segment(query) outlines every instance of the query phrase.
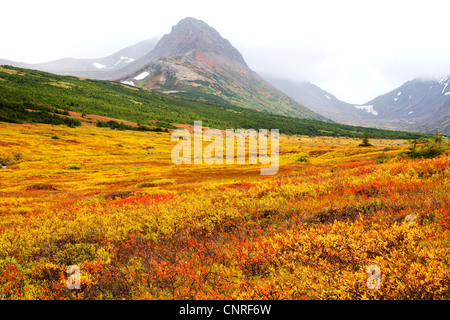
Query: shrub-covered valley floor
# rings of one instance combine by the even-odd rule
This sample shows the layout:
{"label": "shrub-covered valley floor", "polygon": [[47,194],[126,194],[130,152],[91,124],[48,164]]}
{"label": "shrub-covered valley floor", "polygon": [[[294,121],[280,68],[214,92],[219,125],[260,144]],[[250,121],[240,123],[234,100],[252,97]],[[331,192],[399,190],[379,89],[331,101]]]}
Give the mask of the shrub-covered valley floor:
{"label": "shrub-covered valley floor", "polygon": [[[371,140],[373,147],[358,147],[359,139],[295,136],[282,136],[280,142],[280,171],[274,176],[261,176],[259,165],[174,165],[170,158],[174,144],[169,133],[118,131],[90,126],[73,128],[40,124],[0,124],[0,156],[9,163],[0,169],[0,298],[6,299],[450,299],[450,178],[450,156],[446,154],[433,159],[408,159],[398,154],[408,147],[404,140]],[[67,267],[77,265],[81,273],[81,289],[69,289]],[[368,266],[375,266],[379,273],[368,273]]]}

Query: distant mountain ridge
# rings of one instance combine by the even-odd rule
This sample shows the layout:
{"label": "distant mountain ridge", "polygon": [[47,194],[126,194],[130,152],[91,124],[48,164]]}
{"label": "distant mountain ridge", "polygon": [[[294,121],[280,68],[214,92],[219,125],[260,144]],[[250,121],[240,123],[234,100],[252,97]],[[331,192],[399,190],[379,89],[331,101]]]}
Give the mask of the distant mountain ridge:
{"label": "distant mountain ridge", "polygon": [[105,80],[112,77],[111,76],[112,71],[117,71],[146,54],[154,48],[159,38],[150,38],[123,49],[105,57],[93,59],[86,59],[66,58],[43,63],[32,64],[0,59],[0,65],[6,65],[43,71],[60,75],[68,75],[101,80]]}
{"label": "distant mountain ridge", "polygon": [[418,78],[408,81],[399,87],[368,102],[360,105],[345,103],[326,91],[309,82],[295,82],[285,79],[281,79],[265,76],[268,81],[285,93],[315,112],[325,116],[339,123],[398,130],[403,130],[427,133],[431,133],[437,130],[445,134],[450,134],[450,76],[434,79],[428,79]]}
{"label": "distant mountain ridge", "polygon": [[385,94],[381,95],[361,106],[373,110],[373,114],[367,113],[369,123],[385,122],[385,125],[422,132],[431,132],[438,130],[443,133],[450,134],[450,76],[437,79],[430,79],[416,78]]}
{"label": "distant mountain ridge", "polygon": [[134,45],[144,48],[136,55],[131,55],[127,52],[119,52],[103,59],[64,59],[48,63],[35,65],[17,64],[10,64],[15,66],[39,70],[62,75],[71,75],[90,79],[119,81],[127,84],[165,92],[191,98],[209,100],[236,105],[270,113],[295,117],[325,121],[330,122],[327,118],[310,110],[269,84],[248,67],[241,53],[235,48],[214,29],[204,22],[188,16],[172,27],[171,33],[165,35],[154,45]]}
{"label": "distant mountain ridge", "polygon": [[171,32],[158,39],[152,38],[126,48],[106,57],[95,59],[65,59],[37,64],[29,64],[0,59],[0,65],[7,65],[44,71],[61,75],[69,75],[100,80],[111,80],[179,96],[228,103],[270,113],[317,120],[338,122],[343,124],[430,133],[437,130],[445,134],[450,134],[450,76],[437,79],[428,79],[416,78],[389,92],[361,105],[350,104],[337,99],[334,95],[307,81],[297,82],[265,75],[262,77],[249,68],[242,55],[230,42],[222,37],[218,32],[203,21],[188,17],[173,26]]}
{"label": "distant mountain ridge", "polygon": [[313,111],[337,122],[345,124],[352,124],[357,123],[361,125],[366,117],[365,112],[362,111],[355,108],[355,105],[341,101],[332,94],[322,89],[313,83],[306,81],[295,82],[288,79],[278,78],[268,75],[263,75],[264,78],[270,83],[297,101],[306,106]]}

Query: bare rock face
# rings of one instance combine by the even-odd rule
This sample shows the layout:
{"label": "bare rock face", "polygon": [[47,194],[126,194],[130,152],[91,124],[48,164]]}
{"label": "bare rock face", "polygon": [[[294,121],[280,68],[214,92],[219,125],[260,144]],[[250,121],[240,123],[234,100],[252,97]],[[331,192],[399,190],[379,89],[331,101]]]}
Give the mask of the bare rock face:
{"label": "bare rock face", "polygon": [[173,26],[170,34],[166,34],[158,43],[152,52],[152,56],[157,59],[164,57],[168,57],[178,55],[183,55],[195,50],[206,53],[211,53],[223,56],[234,62],[247,66],[240,52],[232,46],[230,42],[222,37],[216,30],[204,22],[193,18],[187,17],[180,21],[177,25]]}
{"label": "bare rock face", "polygon": [[249,68],[240,52],[227,40],[221,36],[218,32],[203,21],[188,17],[182,20],[172,28],[170,33],[163,36],[151,52],[118,71],[112,80],[131,84],[151,90],[159,90],[165,93],[191,98],[202,99],[244,107],[277,114],[317,120],[325,120],[327,119],[313,112],[275,88]]}

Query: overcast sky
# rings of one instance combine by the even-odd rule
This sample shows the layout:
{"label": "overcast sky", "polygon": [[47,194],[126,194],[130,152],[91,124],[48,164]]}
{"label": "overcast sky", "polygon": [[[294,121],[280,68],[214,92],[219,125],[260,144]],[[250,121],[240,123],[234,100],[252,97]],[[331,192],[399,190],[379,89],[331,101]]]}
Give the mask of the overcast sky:
{"label": "overcast sky", "polygon": [[44,62],[66,57],[83,58],[99,58],[146,39],[169,33],[173,25],[183,18],[189,16],[205,21],[233,44],[243,55],[247,63],[254,71],[297,80],[307,80],[330,92],[343,101],[361,104],[389,91],[418,76],[438,77],[450,74],[449,0],[377,0],[373,1],[357,0],[318,0],[310,1],[276,0],[271,1],[231,0],[223,1],[183,0],[159,1],[147,0],[88,0],[67,1],[35,0],[3,0],[0,4],[1,18],[0,58],[30,63]]}

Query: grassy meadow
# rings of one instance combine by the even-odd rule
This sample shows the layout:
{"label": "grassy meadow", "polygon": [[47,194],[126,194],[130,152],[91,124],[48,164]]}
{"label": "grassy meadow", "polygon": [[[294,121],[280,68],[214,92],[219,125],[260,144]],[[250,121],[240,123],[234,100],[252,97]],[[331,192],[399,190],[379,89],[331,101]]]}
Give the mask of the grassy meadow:
{"label": "grassy meadow", "polygon": [[[0,123],[0,210],[0,299],[19,299],[450,299],[450,157],[448,153],[432,159],[411,159],[401,155],[408,147],[405,140],[370,139],[372,147],[359,147],[361,140],[356,138],[280,135],[280,169],[276,175],[260,176],[260,165],[174,165],[171,160],[171,152],[176,142],[171,141],[171,132],[120,131],[84,125],[73,128],[44,124],[22,124]],[[81,273],[81,289],[69,289],[67,267],[77,264]],[[377,266],[378,274],[368,272],[368,266]]]}

